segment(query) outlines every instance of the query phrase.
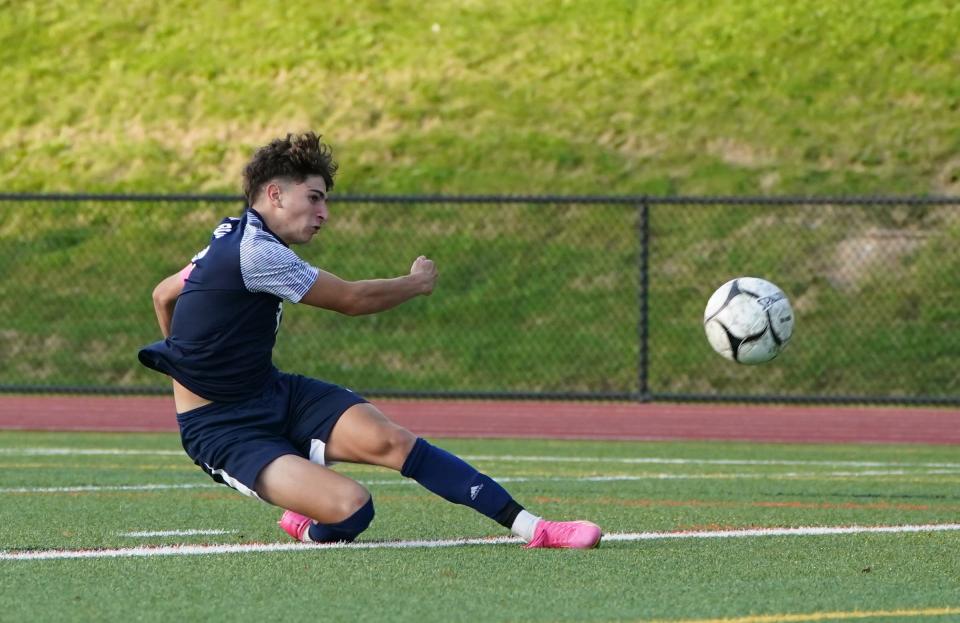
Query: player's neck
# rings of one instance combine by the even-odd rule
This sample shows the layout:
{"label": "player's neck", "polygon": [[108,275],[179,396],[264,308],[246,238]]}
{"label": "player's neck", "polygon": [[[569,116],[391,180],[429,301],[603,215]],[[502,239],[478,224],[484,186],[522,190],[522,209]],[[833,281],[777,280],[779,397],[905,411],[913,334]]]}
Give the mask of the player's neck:
{"label": "player's neck", "polygon": [[288,247],[291,243],[285,239],[279,231],[280,222],[279,217],[275,212],[275,209],[268,202],[264,205],[261,201],[250,207],[260,218],[266,229],[272,234],[284,242]]}

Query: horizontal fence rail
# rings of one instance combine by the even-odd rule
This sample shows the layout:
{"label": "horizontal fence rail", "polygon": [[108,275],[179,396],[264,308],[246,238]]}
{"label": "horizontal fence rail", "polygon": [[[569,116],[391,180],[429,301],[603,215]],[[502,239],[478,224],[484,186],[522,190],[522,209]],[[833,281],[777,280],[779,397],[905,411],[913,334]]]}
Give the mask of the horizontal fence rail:
{"label": "horizontal fence rail", "polygon": [[[960,197],[693,197],[439,196],[337,196],[331,200],[331,222],[312,244],[295,248],[308,261],[349,280],[404,274],[417,254],[435,258],[442,275],[435,294],[375,316],[350,317],[288,303],[274,359],[282,369],[320,377],[370,395],[403,397],[960,404],[960,249]],[[242,212],[242,198],[230,195],[128,195],[0,194],[0,392],[168,393],[165,380],[137,363],[137,348],[160,337],[150,298],[155,283],[183,267],[206,243],[222,217]],[[758,276],[778,284],[790,298],[797,319],[794,338],[779,359],[755,367],[728,362],[711,351],[702,331],[703,308],[714,288],[736,276]]]}

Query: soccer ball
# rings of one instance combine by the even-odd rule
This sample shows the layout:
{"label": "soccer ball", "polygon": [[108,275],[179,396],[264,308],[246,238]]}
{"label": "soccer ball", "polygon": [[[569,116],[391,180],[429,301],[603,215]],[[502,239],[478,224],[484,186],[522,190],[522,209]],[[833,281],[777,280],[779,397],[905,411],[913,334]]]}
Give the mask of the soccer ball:
{"label": "soccer ball", "polygon": [[789,301],[783,292],[774,284],[762,279],[750,277],[741,277],[729,281],[716,290],[708,300],[704,314],[704,326],[707,338],[713,349],[725,358],[744,364],[759,364],[773,359],[784,349],[793,334],[794,318]]}

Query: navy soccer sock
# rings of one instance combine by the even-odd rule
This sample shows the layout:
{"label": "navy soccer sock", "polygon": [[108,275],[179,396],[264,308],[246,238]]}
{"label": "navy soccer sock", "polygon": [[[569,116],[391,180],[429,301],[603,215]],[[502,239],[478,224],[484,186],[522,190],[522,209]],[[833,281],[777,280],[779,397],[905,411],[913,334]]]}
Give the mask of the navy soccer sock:
{"label": "navy soccer sock", "polygon": [[308,532],[310,540],[317,543],[338,542],[342,541],[351,542],[368,527],[374,517],[374,509],[372,497],[366,503],[351,516],[340,522],[332,524],[323,524],[315,523],[311,525]]}
{"label": "navy soccer sock", "polygon": [[431,445],[422,438],[418,437],[401,470],[402,475],[413,479],[432,492],[451,502],[467,506],[491,518],[509,529],[517,516],[523,509],[502,486],[458,457],[444,450]]}

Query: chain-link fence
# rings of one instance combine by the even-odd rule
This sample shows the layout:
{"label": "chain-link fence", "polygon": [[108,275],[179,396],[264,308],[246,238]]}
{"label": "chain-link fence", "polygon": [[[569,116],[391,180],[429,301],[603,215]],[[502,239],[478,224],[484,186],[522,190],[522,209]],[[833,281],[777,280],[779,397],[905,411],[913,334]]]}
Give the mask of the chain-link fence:
{"label": "chain-link fence", "polygon": [[[370,317],[345,317],[300,305],[287,305],[275,355],[280,368],[327,379],[371,395],[398,395],[626,399],[737,399],[960,403],[960,199],[820,199],[493,197],[340,197],[331,203],[331,225],[310,245],[295,249],[308,261],[350,280],[404,274],[418,254],[436,259],[442,277],[434,295]],[[136,349],[159,337],[151,301],[151,288],[205,246],[220,218],[243,211],[239,198],[218,196],[3,196],[0,206],[0,391],[167,392],[163,378],[137,364]],[[706,300],[717,286],[735,276],[759,276],[778,284],[790,296],[797,320],[793,341],[777,360],[757,367],[723,361],[706,343],[701,322]]]}

